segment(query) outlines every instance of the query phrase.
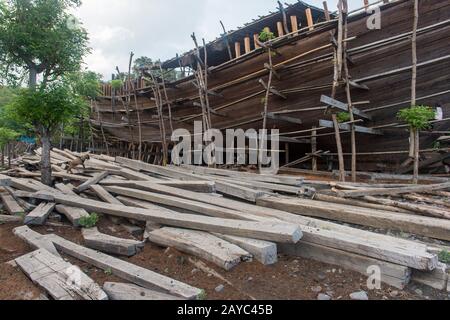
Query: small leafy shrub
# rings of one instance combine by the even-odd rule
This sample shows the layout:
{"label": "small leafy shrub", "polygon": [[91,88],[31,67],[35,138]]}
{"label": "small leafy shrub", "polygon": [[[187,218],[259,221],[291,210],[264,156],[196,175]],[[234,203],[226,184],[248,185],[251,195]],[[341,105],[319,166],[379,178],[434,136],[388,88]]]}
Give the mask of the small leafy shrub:
{"label": "small leafy shrub", "polygon": [[104,274],[108,276],[111,276],[113,273],[111,268],[108,268],[104,270]]}
{"label": "small leafy shrub", "polygon": [[444,250],[440,252],[438,256],[439,257],[439,261],[443,263],[450,264],[450,252],[449,252],[445,250]]}
{"label": "small leafy shrub", "polygon": [[114,80],[112,80],[111,83],[112,88],[117,90],[122,88],[123,84],[122,80],[118,79]]}
{"label": "small leafy shrub", "polygon": [[337,114],[337,119],[339,123],[343,123],[348,122],[351,120],[350,114],[346,112],[342,112]]}
{"label": "small leafy shrub", "polygon": [[436,116],[435,111],[431,107],[425,106],[416,106],[414,107],[408,108],[400,110],[397,116],[400,120],[404,121],[410,125],[414,129],[422,130],[427,129],[430,127],[429,121],[434,120]]}
{"label": "small leafy shrub", "polygon": [[261,32],[259,36],[259,40],[262,42],[266,42],[275,38],[275,37],[274,33],[269,30],[271,29],[265,28],[264,28],[262,32]]}
{"label": "small leafy shrub", "polygon": [[95,213],[93,213],[89,216],[86,216],[81,218],[79,221],[80,226],[81,226],[84,228],[92,228],[96,226],[99,220],[99,216]]}

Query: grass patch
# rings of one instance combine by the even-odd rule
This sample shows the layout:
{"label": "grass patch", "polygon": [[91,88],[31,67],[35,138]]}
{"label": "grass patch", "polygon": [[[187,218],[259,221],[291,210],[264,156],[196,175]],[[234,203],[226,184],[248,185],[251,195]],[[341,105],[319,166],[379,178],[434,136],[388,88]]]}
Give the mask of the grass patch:
{"label": "grass patch", "polygon": [[439,261],[443,263],[450,264],[450,252],[446,251],[448,250],[444,250],[440,252],[438,256],[439,257]]}
{"label": "grass patch", "polygon": [[98,214],[94,213],[93,212],[90,216],[86,216],[81,218],[79,221],[80,226],[81,226],[84,228],[92,228],[96,226],[99,220],[99,218]]}

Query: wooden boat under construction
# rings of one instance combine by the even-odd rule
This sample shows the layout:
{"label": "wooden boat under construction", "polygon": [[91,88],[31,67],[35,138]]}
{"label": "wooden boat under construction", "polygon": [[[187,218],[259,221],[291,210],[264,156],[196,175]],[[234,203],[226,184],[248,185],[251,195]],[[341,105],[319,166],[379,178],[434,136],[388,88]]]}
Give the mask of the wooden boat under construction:
{"label": "wooden boat under construction", "polygon": [[[209,126],[216,129],[240,128],[246,130],[250,128],[261,129],[266,118],[266,129],[280,129],[281,162],[291,163],[297,159],[306,159],[295,162],[299,167],[310,169],[312,164],[320,170],[337,169],[337,147],[330,106],[347,108],[351,97],[355,122],[339,124],[346,167],[350,169],[351,144],[350,129],[355,124],[358,171],[412,172],[412,166],[401,166],[409,156],[409,127],[397,119],[398,111],[411,106],[411,80],[413,67],[411,37],[413,33],[414,0],[394,1],[381,1],[348,14],[348,30],[342,39],[343,46],[339,46],[338,16],[323,9],[315,8],[300,1],[250,23],[236,31],[229,32],[212,42],[163,63],[162,69],[186,68],[195,73],[171,83],[159,75],[149,79],[150,70],[139,80],[125,81],[123,89],[113,90],[110,84],[103,84],[103,95],[93,102],[91,121],[96,133],[95,150],[113,155],[124,155],[155,163],[161,163],[162,141],[166,140],[170,147],[171,130],[183,128],[193,132],[194,121],[204,121],[206,109],[210,121]],[[417,36],[417,104],[435,108],[438,116],[431,124],[430,130],[420,133],[421,169],[423,173],[445,173],[445,163],[450,157],[445,138],[449,133],[450,105],[450,0],[420,0]],[[323,103],[324,96],[331,97],[335,77],[336,53],[343,49],[344,65],[348,65],[350,98],[346,90],[347,81],[339,82],[334,101]],[[265,28],[270,28],[276,37],[262,44],[257,35]],[[269,99],[264,100],[270,82]],[[208,72],[202,72],[199,81],[199,68]],[[267,100],[267,114],[263,113]],[[311,156],[312,151],[320,157]]]}

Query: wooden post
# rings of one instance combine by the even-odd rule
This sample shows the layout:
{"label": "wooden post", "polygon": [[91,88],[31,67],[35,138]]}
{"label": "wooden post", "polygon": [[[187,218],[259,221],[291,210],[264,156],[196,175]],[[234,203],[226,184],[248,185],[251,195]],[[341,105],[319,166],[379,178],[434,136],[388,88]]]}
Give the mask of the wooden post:
{"label": "wooden post", "polygon": [[239,42],[235,42],[235,52],[236,58],[240,57],[241,55],[241,44]]}
{"label": "wooden post", "polygon": [[254,40],[254,45],[256,50],[257,49],[261,48],[258,42],[259,42],[259,36],[258,34],[254,34],[253,36]]}
{"label": "wooden post", "polygon": [[250,37],[246,36],[248,37],[245,37],[244,41],[245,47],[245,53],[249,53],[251,50],[251,46]]}
{"label": "wooden post", "polygon": [[[412,70],[411,105],[413,108],[416,104],[416,100],[417,72],[417,32],[419,16],[419,5],[418,0],[414,0],[414,19],[412,41],[412,56],[413,68]],[[417,184],[419,180],[419,162],[420,134],[418,129],[414,129],[412,134],[414,145],[414,164],[413,183]]]}
{"label": "wooden post", "polygon": [[307,23],[310,31],[314,30],[314,24],[313,19],[312,12],[310,8],[307,8],[305,11],[307,19]]}
{"label": "wooden post", "polygon": [[299,24],[298,23],[297,16],[293,15],[294,16],[290,16],[291,24],[293,33],[294,32],[295,32],[294,35],[298,35]]}
{"label": "wooden post", "polygon": [[290,152],[289,143],[285,143],[285,155],[286,165],[290,163]]}
{"label": "wooden post", "polygon": [[330,13],[328,9],[328,6],[327,1],[323,1],[323,5],[325,17],[326,21],[330,21],[331,20]]}
{"label": "wooden post", "polygon": [[281,22],[277,22],[277,26],[278,36],[280,37],[284,35],[284,30],[283,23]]}
{"label": "wooden post", "polygon": [[[315,125],[313,128],[311,139],[312,154],[314,154],[316,151],[317,153],[317,131]],[[317,170],[317,157],[313,155],[312,158],[312,168],[313,172],[316,172]]]}
{"label": "wooden post", "polygon": [[341,182],[345,182],[345,165],[342,146],[341,138],[340,134],[339,123],[337,119],[337,115],[333,113],[332,116],[335,132],[338,155],[339,167],[339,179]]}

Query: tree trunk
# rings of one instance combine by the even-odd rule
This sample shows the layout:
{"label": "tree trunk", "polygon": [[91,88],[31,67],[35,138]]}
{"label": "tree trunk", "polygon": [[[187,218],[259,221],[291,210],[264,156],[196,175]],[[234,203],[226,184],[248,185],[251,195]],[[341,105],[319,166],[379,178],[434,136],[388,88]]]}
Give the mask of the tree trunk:
{"label": "tree trunk", "polygon": [[51,186],[52,184],[52,173],[50,153],[51,149],[50,133],[47,129],[42,129],[41,132],[42,151],[41,162],[41,182],[47,186]]}
{"label": "tree trunk", "polygon": [[36,68],[32,67],[30,67],[29,70],[29,87],[30,89],[34,89],[36,87],[37,81],[37,72]]}

